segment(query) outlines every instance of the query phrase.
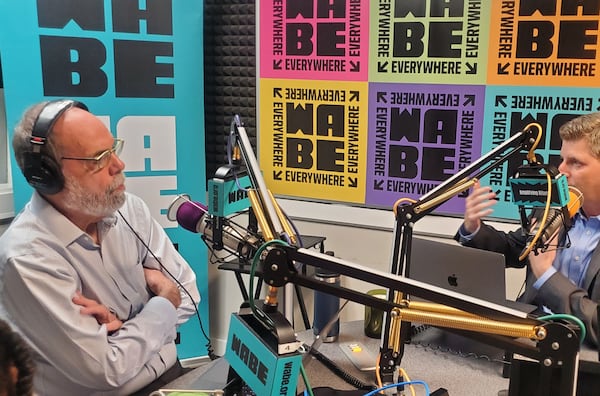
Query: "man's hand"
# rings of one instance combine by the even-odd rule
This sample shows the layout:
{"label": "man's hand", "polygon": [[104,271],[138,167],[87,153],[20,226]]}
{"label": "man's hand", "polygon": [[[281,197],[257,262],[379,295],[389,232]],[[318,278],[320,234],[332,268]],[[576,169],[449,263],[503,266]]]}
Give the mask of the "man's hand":
{"label": "man's hand", "polygon": [[156,269],[144,268],[144,272],[148,288],[156,295],[166,298],[177,308],[181,303],[181,296],[176,283],[164,275],[161,271]]}
{"label": "man's hand", "polygon": [[494,211],[491,207],[497,203],[497,198],[495,193],[488,187],[482,187],[479,182],[476,182],[473,187],[472,192],[467,197],[465,201],[464,228],[469,233],[475,232],[480,226],[482,218],[489,215]]}
{"label": "man's hand", "polygon": [[79,312],[84,315],[90,315],[94,317],[100,325],[105,324],[108,332],[110,333],[120,329],[123,323],[118,317],[105,306],[94,300],[85,297],[78,291],[73,298],[71,302],[82,307]]}
{"label": "man's hand", "polygon": [[532,252],[528,255],[531,270],[534,275],[537,279],[541,277],[552,265],[555,258],[556,258],[557,248],[556,242],[551,243],[546,252],[536,254]]}

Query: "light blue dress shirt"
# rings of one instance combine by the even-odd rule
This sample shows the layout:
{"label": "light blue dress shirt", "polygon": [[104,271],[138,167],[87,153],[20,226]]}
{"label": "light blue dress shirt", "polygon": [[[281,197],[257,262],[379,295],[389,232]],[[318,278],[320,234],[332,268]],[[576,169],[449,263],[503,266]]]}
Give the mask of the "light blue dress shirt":
{"label": "light blue dress shirt", "polygon": [[574,217],[574,223],[568,233],[568,237],[571,242],[571,247],[559,249],[552,266],[533,284],[534,288],[539,289],[555,272],[560,272],[570,280],[578,287],[583,288],[583,281],[593,253],[600,239],[600,216],[587,218],[579,212]]}
{"label": "light blue dress shirt", "polygon": [[[38,194],[34,192],[33,197],[0,238],[0,316],[12,324],[32,347],[36,364],[35,391],[41,395],[127,395],[153,381],[174,364],[177,358],[175,343],[176,326],[196,312],[191,299],[182,291],[182,304],[176,309],[167,299],[149,294],[142,268],[161,268],[157,262],[119,215],[107,217],[97,224],[101,243],[97,244]],[[125,203],[120,211],[169,272],[174,275],[198,303],[200,298],[194,272],[174,248],[162,227],[152,218],[149,208],[140,198],[127,193]],[[99,325],[94,317],[80,314],[80,308],[71,301],[76,291],[109,307],[125,324],[117,331],[109,335],[105,325]]]}

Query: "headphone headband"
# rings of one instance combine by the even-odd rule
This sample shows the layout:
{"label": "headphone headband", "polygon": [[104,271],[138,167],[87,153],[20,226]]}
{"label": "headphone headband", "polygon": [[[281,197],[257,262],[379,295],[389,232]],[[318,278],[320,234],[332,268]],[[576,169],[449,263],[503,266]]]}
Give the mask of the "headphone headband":
{"label": "headphone headband", "polygon": [[72,100],[55,100],[47,103],[43,108],[37,118],[32,128],[32,133],[31,144],[40,144],[40,140],[44,143],[46,139],[59,117],[68,109],[72,107],[77,107],[87,111],[88,109],[86,105],[80,102]]}

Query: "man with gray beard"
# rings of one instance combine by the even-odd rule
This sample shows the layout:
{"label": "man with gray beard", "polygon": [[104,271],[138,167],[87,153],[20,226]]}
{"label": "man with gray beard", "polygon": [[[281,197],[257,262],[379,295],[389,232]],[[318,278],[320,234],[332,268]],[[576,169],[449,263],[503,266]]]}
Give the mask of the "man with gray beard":
{"label": "man with gray beard", "polygon": [[175,343],[177,327],[195,313],[200,299],[193,270],[175,249],[162,227],[153,219],[147,206],[140,198],[125,192],[124,164],[119,157],[124,141],[114,137],[101,120],[89,112],[84,104],[70,100],[58,100],[31,105],[15,128],[13,146],[16,161],[28,183],[35,189],[30,200],[0,238],[0,315],[31,345],[36,368],[34,381],[35,393],[42,395],[115,395],[146,394],[181,374]]}

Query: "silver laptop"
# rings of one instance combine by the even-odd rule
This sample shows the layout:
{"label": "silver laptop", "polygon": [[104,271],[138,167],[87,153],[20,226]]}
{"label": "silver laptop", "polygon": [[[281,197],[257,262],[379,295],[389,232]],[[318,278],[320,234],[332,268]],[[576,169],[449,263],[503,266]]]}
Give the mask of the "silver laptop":
{"label": "silver laptop", "polygon": [[506,283],[505,258],[503,254],[480,249],[462,246],[454,241],[444,242],[415,237],[412,241],[411,259],[409,269],[409,278],[417,280],[440,287],[524,312],[531,313],[536,310],[536,306],[506,298]]}
{"label": "silver laptop", "polygon": [[[413,238],[408,277],[426,283],[491,302],[506,306],[506,280],[504,255],[489,251],[462,246],[454,241],[443,242],[421,238]],[[469,337],[453,333],[451,330],[413,324],[411,328],[411,343],[469,356],[485,356],[492,360],[501,361],[504,356],[504,350],[476,341]],[[423,300],[416,297],[410,299]]]}
{"label": "silver laptop", "polygon": [[499,253],[462,246],[453,241],[444,242],[415,237],[412,241],[412,245],[408,277],[413,279],[484,300],[499,304],[504,305],[506,300],[505,269],[505,256]]}
{"label": "silver laptop", "polygon": [[[461,246],[455,241],[444,242],[415,237],[412,241],[410,264],[408,277],[446,289],[512,308],[521,309],[520,303],[506,300],[506,292],[505,259],[504,255],[494,252]],[[449,329],[412,325],[411,330],[411,343],[460,354],[467,356],[484,356],[491,360],[502,361],[504,356],[504,350],[475,340],[467,336],[456,334]],[[526,305],[526,311],[531,312],[535,307]],[[423,300],[416,297],[410,299]]]}

